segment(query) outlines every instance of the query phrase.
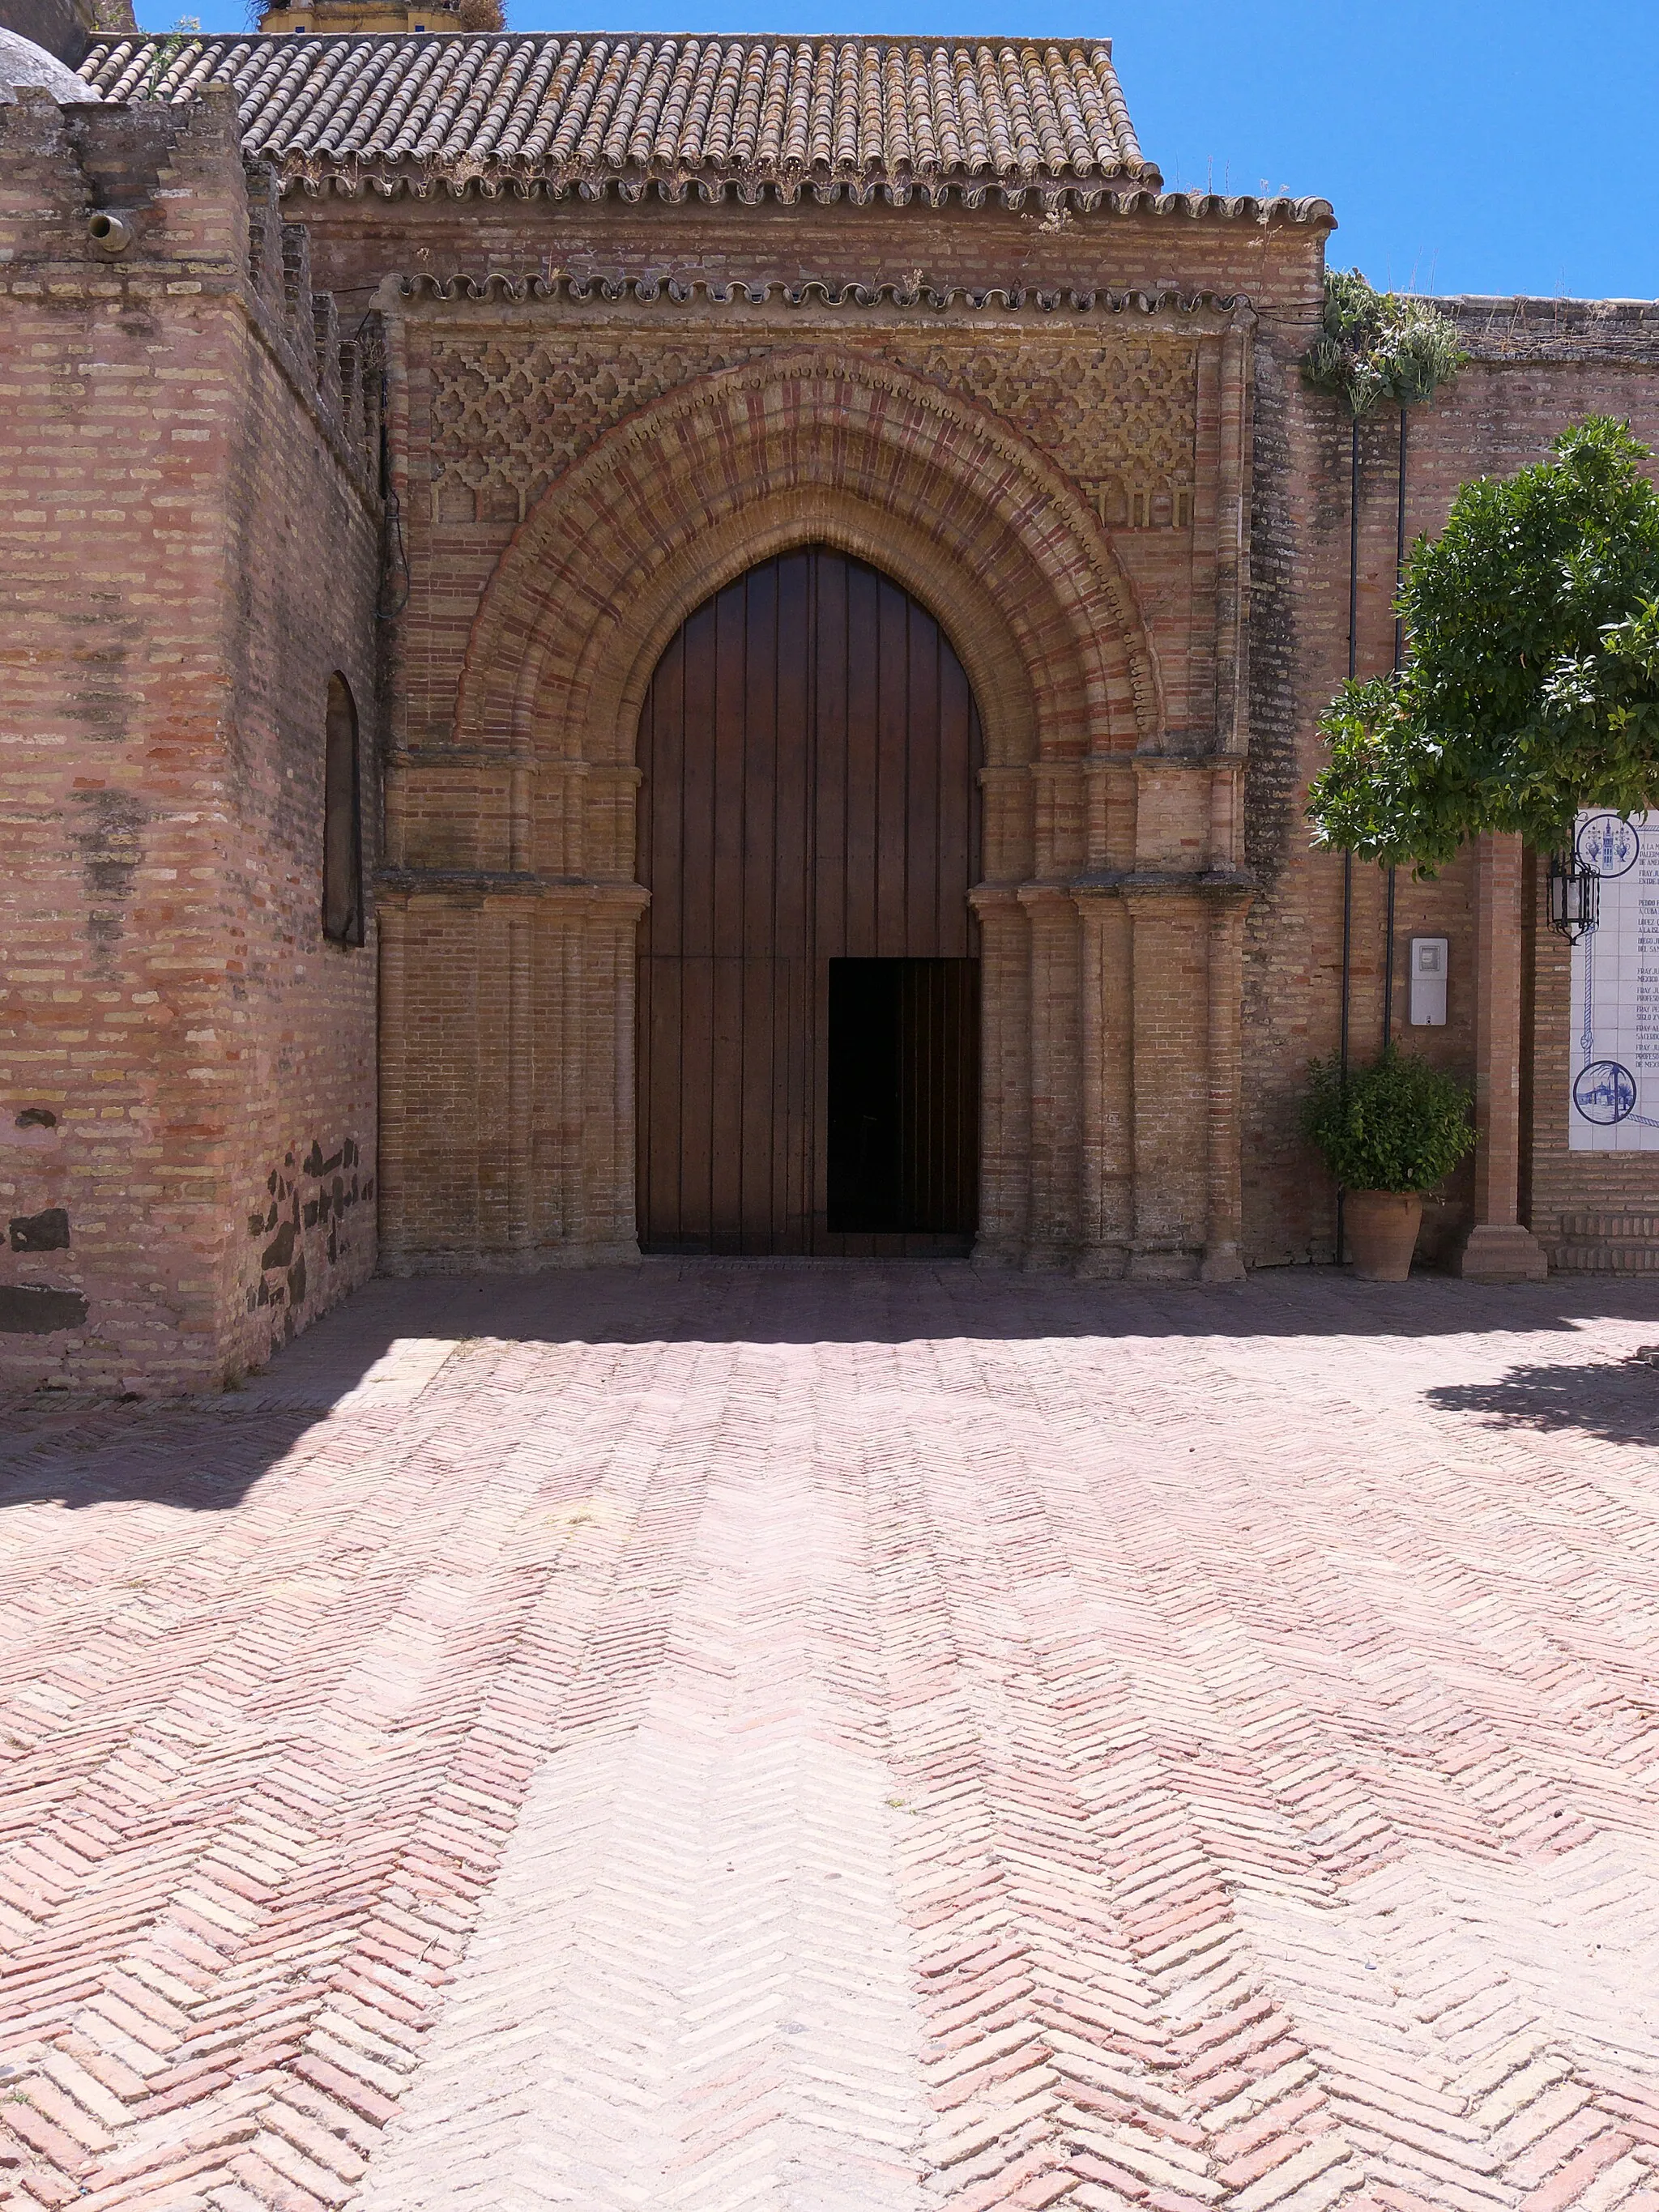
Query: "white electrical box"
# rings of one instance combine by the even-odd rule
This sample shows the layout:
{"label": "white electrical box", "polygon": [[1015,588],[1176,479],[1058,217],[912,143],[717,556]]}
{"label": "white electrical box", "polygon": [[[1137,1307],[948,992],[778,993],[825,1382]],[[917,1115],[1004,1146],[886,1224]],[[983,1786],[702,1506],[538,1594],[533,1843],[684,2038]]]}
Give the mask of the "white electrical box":
{"label": "white electrical box", "polygon": [[1411,1025],[1445,1025],[1447,1018],[1448,941],[1445,938],[1415,938],[1411,940],[1409,1018]]}

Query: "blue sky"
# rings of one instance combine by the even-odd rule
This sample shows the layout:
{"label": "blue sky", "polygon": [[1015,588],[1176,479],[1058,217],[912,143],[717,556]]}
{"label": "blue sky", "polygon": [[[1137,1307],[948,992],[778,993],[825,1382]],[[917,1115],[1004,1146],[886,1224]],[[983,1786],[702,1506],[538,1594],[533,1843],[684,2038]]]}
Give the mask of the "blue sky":
{"label": "blue sky", "polygon": [[[578,21],[550,12],[556,0],[507,0],[512,28],[1109,35],[1144,148],[1173,184],[1322,193],[1333,201],[1341,223],[1331,254],[1379,284],[1437,290],[1651,297],[1659,293],[1659,210],[1656,210],[1656,112],[1659,112],[1659,0],[1189,0],[1180,8],[1127,0],[585,0]],[[209,30],[244,28],[243,0],[182,0]],[[140,19],[155,28],[175,20],[174,5],[146,5]]]}

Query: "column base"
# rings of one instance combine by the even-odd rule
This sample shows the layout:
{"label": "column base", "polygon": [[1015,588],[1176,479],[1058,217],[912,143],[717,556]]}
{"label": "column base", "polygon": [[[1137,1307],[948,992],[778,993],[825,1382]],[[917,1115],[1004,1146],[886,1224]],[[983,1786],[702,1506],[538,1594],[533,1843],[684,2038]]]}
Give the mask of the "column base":
{"label": "column base", "polygon": [[1129,1281],[1145,1283],[1189,1283],[1200,1279],[1200,1256],[1195,1252],[1176,1249],[1132,1250],[1128,1259],[1125,1274]]}
{"label": "column base", "polygon": [[1209,1244],[1205,1250],[1200,1272],[1200,1280],[1208,1283],[1239,1282],[1247,1279],[1247,1273],[1236,1242],[1226,1241]]}
{"label": "column base", "polygon": [[1540,1281],[1546,1279],[1548,1271],[1547,1255],[1530,1231],[1521,1224],[1477,1224],[1469,1232],[1452,1261],[1452,1273],[1466,1279],[1487,1282]]}
{"label": "column base", "polygon": [[976,1270],[986,1273],[1002,1273],[1019,1271],[1023,1260],[1023,1249],[1017,1241],[981,1235],[976,1237],[969,1255],[969,1264]]}
{"label": "column base", "polygon": [[1080,1280],[1120,1280],[1125,1276],[1128,1258],[1127,1249],[1123,1244],[1103,1244],[1085,1249],[1077,1257],[1073,1269],[1074,1275]]}

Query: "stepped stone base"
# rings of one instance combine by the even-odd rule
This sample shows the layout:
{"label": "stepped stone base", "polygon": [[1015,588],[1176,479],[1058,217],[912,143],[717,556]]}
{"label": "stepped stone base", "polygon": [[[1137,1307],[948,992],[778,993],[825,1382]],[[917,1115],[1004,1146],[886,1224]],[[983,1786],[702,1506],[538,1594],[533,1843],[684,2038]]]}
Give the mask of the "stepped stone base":
{"label": "stepped stone base", "polygon": [[1545,1280],[1549,1271],[1546,1253],[1530,1230],[1518,1224],[1479,1224],[1472,1230],[1453,1262],[1453,1272],[1468,1279],[1492,1282]]}

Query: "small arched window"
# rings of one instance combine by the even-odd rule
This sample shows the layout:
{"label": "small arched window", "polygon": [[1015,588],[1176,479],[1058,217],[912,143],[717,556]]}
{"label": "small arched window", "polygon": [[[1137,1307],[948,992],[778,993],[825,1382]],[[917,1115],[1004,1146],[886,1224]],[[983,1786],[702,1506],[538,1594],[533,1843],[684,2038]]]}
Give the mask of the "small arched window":
{"label": "small arched window", "polygon": [[325,937],[342,945],[362,945],[364,939],[357,714],[350,689],[343,676],[337,672],[329,680],[325,728],[323,927]]}

